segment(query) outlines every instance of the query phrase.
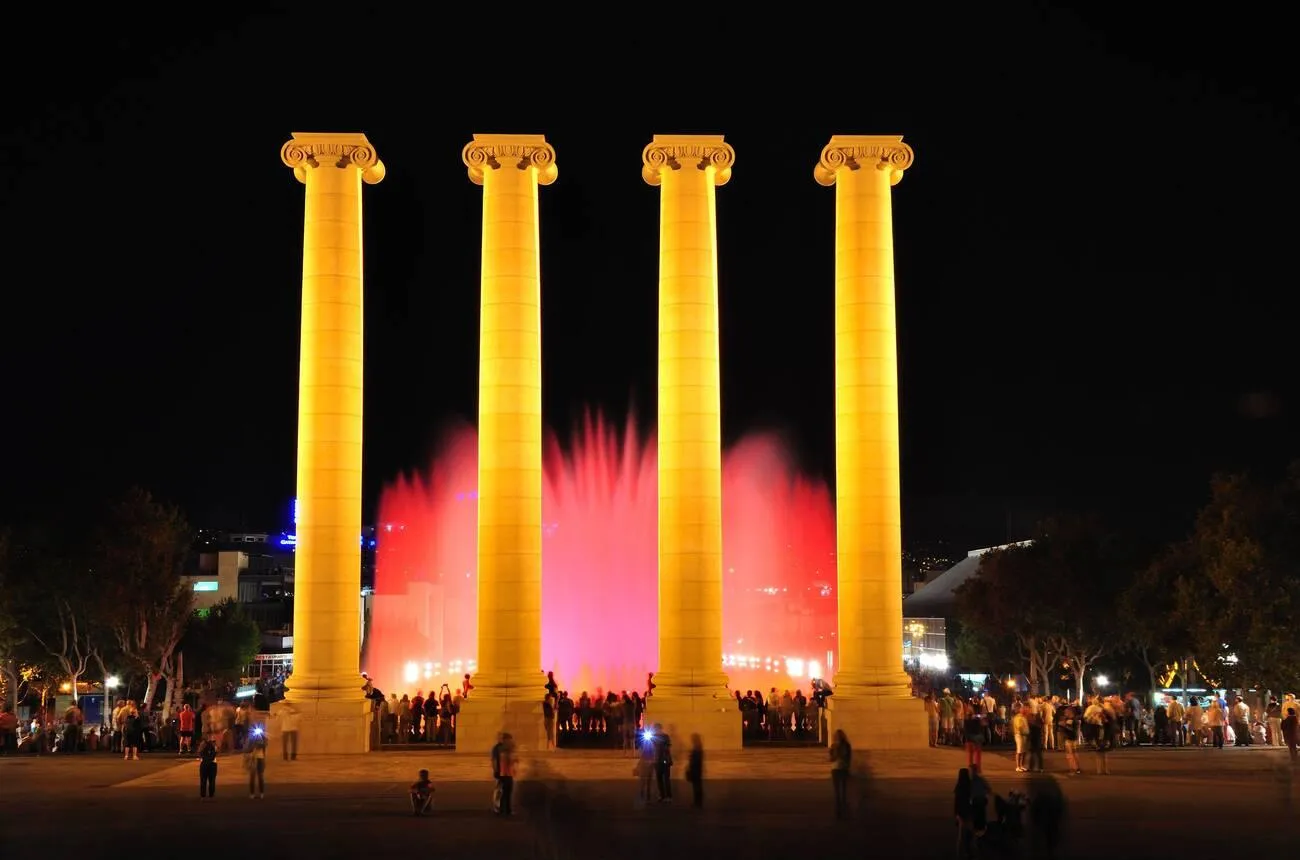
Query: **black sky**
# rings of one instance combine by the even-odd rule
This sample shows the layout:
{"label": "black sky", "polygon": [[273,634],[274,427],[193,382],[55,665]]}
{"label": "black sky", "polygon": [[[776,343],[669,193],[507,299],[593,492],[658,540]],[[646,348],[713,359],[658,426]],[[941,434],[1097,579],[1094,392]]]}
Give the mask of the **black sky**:
{"label": "black sky", "polygon": [[671,45],[650,22],[543,21],[523,12],[507,31],[522,60],[491,49],[483,9],[456,21],[297,12],[211,22],[33,19],[3,63],[11,89],[0,127],[0,205],[6,287],[0,359],[9,386],[0,431],[6,461],[0,520],[73,505],[136,481],[180,502],[198,525],[277,528],[292,496],[303,192],[277,154],[291,130],[366,131],[389,169],[383,184],[366,188],[366,475],[368,512],[385,480],[425,464],[443,426],[475,413],[480,189],[468,183],[458,152],[474,131],[545,132],[558,151],[559,182],[542,190],[544,407],[548,424],[564,433],[586,406],[653,416],[658,192],[640,181],[639,151],[656,131],[723,131],[738,153],[733,181],[719,192],[724,432],[732,440],[755,428],[785,431],[807,469],[830,478],[833,464],[832,192],[813,183],[812,166],[831,133],[904,133],[918,159],[894,194],[903,410],[905,526],[908,541],[947,539],[962,548],[1020,537],[1035,516],[1061,506],[1140,514],[1153,528],[1182,529],[1216,468],[1269,467],[1299,454],[1293,350],[1294,232],[1300,114],[1281,29],[1233,32],[1216,20],[1137,19],[1117,5],[1082,16],[1010,4],[999,21],[844,11],[842,19],[780,23],[702,11],[699,43]]}

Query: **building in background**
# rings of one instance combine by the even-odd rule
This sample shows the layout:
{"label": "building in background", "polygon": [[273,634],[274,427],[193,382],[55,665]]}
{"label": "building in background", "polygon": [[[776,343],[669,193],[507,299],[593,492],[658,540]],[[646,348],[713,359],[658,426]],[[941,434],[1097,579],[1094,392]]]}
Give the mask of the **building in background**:
{"label": "building in background", "polygon": [[[192,560],[184,577],[193,592],[196,611],[202,612],[229,598],[238,602],[246,613],[257,622],[262,633],[263,647],[249,673],[263,677],[286,673],[292,664],[294,570],[296,534],[292,525],[287,530],[276,532],[201,530],[196,536]],[[364,639],[371,617],[377,540],[374,526],[367,526],[359,537],[361,544],[360,590],[358,604]],[[291,522],[296,522],[296,506]]]}

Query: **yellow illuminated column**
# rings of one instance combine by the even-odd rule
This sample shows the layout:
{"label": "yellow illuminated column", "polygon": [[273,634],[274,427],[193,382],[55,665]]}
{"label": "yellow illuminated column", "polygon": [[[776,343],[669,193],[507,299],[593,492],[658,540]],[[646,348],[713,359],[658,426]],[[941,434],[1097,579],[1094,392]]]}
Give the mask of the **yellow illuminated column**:
{"label": "yellow illuminated column", "polygon": [[362,472],[363,286],[361,186],[380,182],[385,168],[364,134],[295,133],[281,149],[282,160],[306,187],[304,230],[297,461],[297,537],[294,591],[294,663],[287,694],[288,703],[298,712],[300,748],[303,753],[360,753],[368,750],[368,709],[360,694],[359,655],[360,548]]}
{"label": "yellow illuminated column", "polygon": [[838,590],[838,655],[831,706],[831,728],[845,730],[854,745],[880,749],[914,748],[927,746],[926,720],[921,703],[910,695],[910,680],[902,668],[902,607],[899,414],[891,192],[913,160],[913,152],[900,136],[834,136],[823,150],[814,174],[819,184],[836,187],[835,314],[837,576]]}
{"label": "yellow illuminated column", "polygon": [[643,152],[643,178],[661,189],[659,279],[658,486],[659,662],[647,718],[663,725],[680,746],[698,732],[709,749],[740,748],[741,722],[722,670],[722,528],[720,390],[715,187],[729,181],[735,152],[720,135],[656,135]]}
{"label": "yellow illuminated column", "polygon": [[483,187],[478,446],[478,648],[474,690],[460,712],[457,727],[458,751],[487,751],[495,744],[498,731],[509,731],[522,749],[546,749],[541,706],[545,683],[541,665],[542,541],[542,451],[540,278],[538,186],[551,184],[558,176],[554,150],[541,135],[477,135],[462,151],[471,181]]}

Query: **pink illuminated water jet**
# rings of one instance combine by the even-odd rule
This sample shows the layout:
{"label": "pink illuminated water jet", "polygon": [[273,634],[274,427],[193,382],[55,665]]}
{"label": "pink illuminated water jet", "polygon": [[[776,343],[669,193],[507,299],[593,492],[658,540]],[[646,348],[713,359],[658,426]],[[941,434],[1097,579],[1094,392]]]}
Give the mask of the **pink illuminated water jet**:
{"label": "pink illuminated water jet", "polygon": [[[566,451],[552,435],[547,439],[543,501],[543,669],[554,671],[561,687],[576,694],[583,690],[641,690],[657,661],[657,478],[654,440],[639,441],[631,424],[621,433],[600,419],[589,419]],[[779,439],[764,435],[746,438],[724,456],[724,666],[733,689],[809,686],[809,676],[831,675],[836,623],[834,510],[827,486],[798,474]],[[366,663],[379,688],[389,692],[437,689],[444,682],[455,688],[463,674],[475,670],[476,611],[477,442],[472,429],[454,431],[427,474],[398,477],[381,496],[375,592]]]}

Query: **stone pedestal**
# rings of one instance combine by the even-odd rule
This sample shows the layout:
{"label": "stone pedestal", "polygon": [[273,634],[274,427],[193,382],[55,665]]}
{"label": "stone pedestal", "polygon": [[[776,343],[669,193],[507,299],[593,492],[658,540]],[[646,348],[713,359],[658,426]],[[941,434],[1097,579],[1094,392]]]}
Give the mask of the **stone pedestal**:
{"label": "stone pedestal", "polygon": [[928,747],[928,720],[921,701],[910,695],[910,691],[845,691],[843,698],[838,688],[828,702],[826,714],[828,734],[827,743],[833,741],[834,732],[840,728],[844,731],[855,750],[910,750]]}
{"label": "stone pedestal", "polygon": [[277,759],[281,757],[284,710],[292,706],[297,712],[298,740],[297,755],[349,754],[370,752],[371,721],[373,714],[370,702],[359,698],[353,701],[318,699],[306,699],[292,703],[282,701],[271,704],[271,718],[267,724],[268,756]]}
{"label": "stone pedestal", "polygon": [[675,761],[684,769],[688,752],[691,748],[691,734],[700,734],[705,751],[738,750],[743,745],[742,716],[734,699],[721,694],[716,698],[709,696],[661,696],[657,690],[649,700],[645,714],[646,725],[660,724],[672,740]]}
{"label": "stone pedestal", "polygon": [[528,752],[545,751],[547,747],[541,700],[517,699],[483,696],[476,689],[470,698],[462,702],[456,725],[456,752],[489,753],[503,731],[511,734],[519,750]]}

